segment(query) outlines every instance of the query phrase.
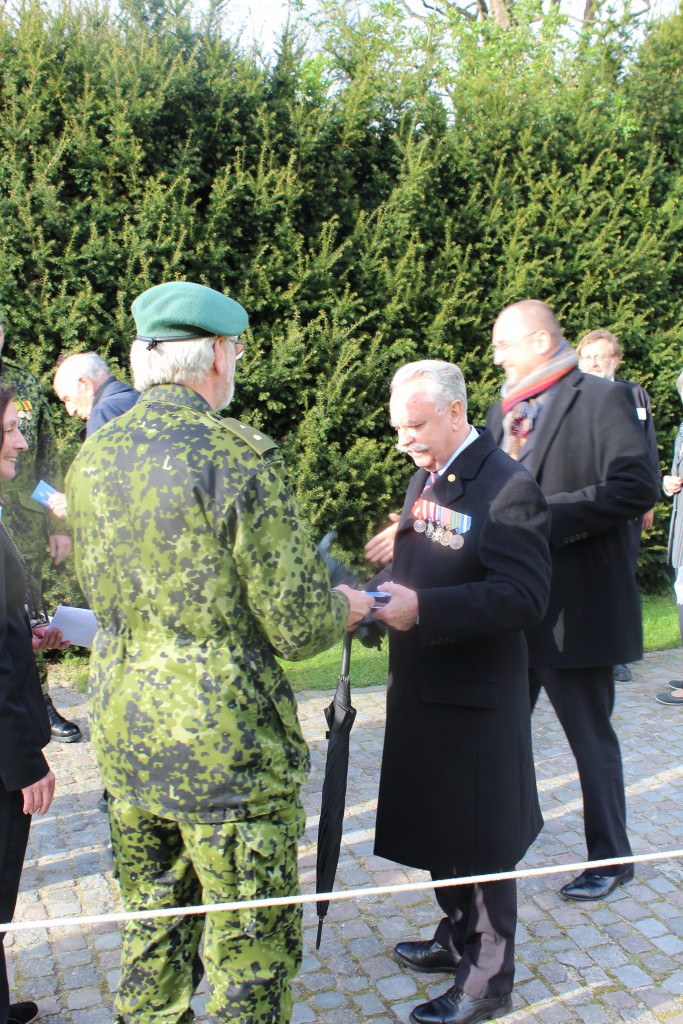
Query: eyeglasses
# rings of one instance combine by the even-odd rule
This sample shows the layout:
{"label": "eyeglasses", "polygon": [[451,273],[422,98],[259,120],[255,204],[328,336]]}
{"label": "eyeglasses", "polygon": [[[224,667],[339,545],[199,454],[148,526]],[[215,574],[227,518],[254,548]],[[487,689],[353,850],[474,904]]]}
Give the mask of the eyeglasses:
{"label": "eyeglasses", "polygon": [[238,340],[233,340],[233,343],[235,351],[235,358],[238,362],[243,356],[245,347],[243,342]]}
{"label": "eyeglasses", "polygon": [[516,345],[524,341],[528,338],[538,333],[538,330],[534,330],[517,339],[497,340],[492,342],[492,349],[506,349]]}
{"label": "eyeglasses", "polygon": [[584,362],[588,364],[596,363],[601,364],[608,364],[615,358],[615,354],[611,353],[610,354],[600,355],[589,355],[583,354],[580,358],[581,362]]}

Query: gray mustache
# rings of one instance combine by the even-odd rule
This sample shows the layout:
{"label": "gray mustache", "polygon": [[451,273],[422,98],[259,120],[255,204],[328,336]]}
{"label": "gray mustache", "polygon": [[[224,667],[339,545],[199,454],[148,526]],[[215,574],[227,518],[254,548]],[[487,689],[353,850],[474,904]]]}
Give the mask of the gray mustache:
{"label": "gray mustache", "polygon": [[428,451],[429,447],[427,444],[415,443],[409,446],[403,446],[399,444],[395,444],[395,449],[401,453],[410,454],[414,452],[418,453]]}

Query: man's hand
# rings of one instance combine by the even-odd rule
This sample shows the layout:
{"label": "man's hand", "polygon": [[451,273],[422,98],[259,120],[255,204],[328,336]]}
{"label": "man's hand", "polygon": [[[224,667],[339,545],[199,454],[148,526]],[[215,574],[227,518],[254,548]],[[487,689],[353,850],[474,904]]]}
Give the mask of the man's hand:
{"label": "man's hand", "polygon": [[668,496],[672,496],[680,491],[683,486],[683,479],[679,476],[668,475],[663,477],[663,491]]}
{"label": "man's hand", "polygon": [[48,497],[48,503],[51,513],[56,517],[64,519],[67,515],[67,505],[66,496],[64,493],[56,491]]}
{"label": "man's hand", "polygon": [[374,603],[374,599],[363,591],[354,590],[345,584],[342,584],[333,589],[340,591],[346,598],[349,604],[349,609],[346,628],[347,631],[352,631],[365,616],[369,614]]}
{"label": "man's hand", "polygon": [[652,529],[654,521],[655,512],[654,508],[644,514],[642,524],[642,531],[648,531]]}
{"label": "man's hand", "polygon": [[54,564],[58,565],[66,559],[71,554],[71,538],[67,535],[48,535],[50,557],[54,559]]}
{"label": "man's hand", "polygon": [[419,611],[417,593],[397,583],[390,582],[382,584],[382,591],[391,594],[391,599],[387,604],[380,607],[372,614],[375,619],[385,622],[394,629],[401,631],[406,631],[412,628],[417,622]]}
{"label": "man's hand", "polygon": [[400,518],[398,514],[392,513],[389,515],[390,525],[374,536],[365,546],[365,557],[368,561],[382,564],[386,564],[392,561],[394,542],[398,527],[398,523]]}
{"label": "man's hand", "polygon": [[55,785],[55,775],[50,769],[45,777],[32,785],[21,790],[24,799],[23,808],[23,813],[28,814],[37,814],[41,816],[45,814],[49,808],[54,795]]}
{"label": "man's hand", "polygon": [[38,626],[32,628],[32,647],[34,651],[41,651],[47,649],[56,649],[63,650],[70,646],[70,641],[63,641],[61,631],[47,626]]}

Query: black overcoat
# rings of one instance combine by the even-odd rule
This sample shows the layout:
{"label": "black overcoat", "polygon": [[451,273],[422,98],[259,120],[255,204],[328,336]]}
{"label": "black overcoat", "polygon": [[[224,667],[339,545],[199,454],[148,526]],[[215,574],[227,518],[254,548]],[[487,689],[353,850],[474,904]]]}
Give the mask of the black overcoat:
{"label": "black overcoat", "polygon": [[21,562],[4,531],[0,526],[0,783],[7,791],[17,791],[40,781],[50,770],[41,749],[50,741],[50,728],[31,643],[31,630],[25,606],[26,596],[25,574]]}
{"label": "black overcoat", "polygon": [[378,803],[375,853],[401,863],[451,875],[512,869],[542,828],[532,757],[526,647],[523,631],[541,620],[547,603],[550,568],[547,539],[549,516],[545,500],[530,474],[497,448],[488,430],[460,454],[431,490],[431,500],[472,517],[462,548],[454,551],[414,531],[411,510],[428,477],[420,468],[411,479],[395,542],[391,579],[418,592],[419,623],[407,632],[389,630],[390,654],[386,725]]}
{"label": "black overcoat", "polygon": [[[537,667],[562,668],[587,668],[631,662],[642,656],[642,630],[640,600],[630,549],[629,521],[651,509],[659,497],[659,479],[648,456],[642,430],[633,412],[633,399],[627,386],[573,370],[559,382],[535,429],[536,436],[522,464],[533,474],[546,497],[551,514],[552,584],[547,613],[541,625],[527,633],[530,665]],[[500,404],[490,410],[487,420],[497,443],[503,434]]]}

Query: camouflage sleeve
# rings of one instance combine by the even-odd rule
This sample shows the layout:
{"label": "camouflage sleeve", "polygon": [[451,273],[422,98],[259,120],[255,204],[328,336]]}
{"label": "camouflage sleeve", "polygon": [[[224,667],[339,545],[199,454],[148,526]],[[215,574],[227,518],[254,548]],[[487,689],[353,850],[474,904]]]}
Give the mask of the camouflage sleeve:
{"label": "camouflage sleeve", "polygon": [[234,555],[238,571],[243,582],[250,608],[277,654],[291,661],[302,660],[328,648],[342,636],[347,621],[348,603],[341,593],[331,590],[327,570],[299,517],[296,505],[287,487],[281,457],[277,454],[253,477],[238,498]]}

